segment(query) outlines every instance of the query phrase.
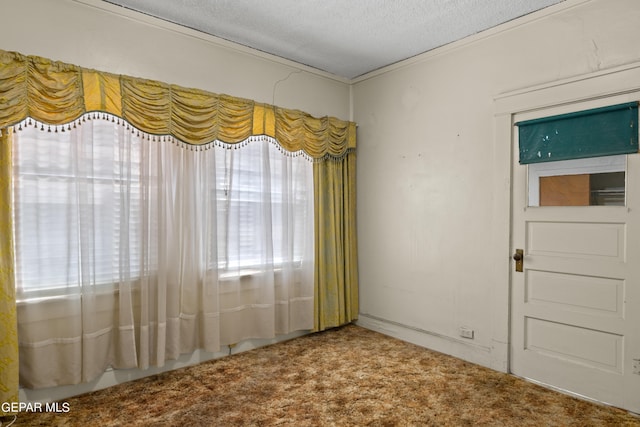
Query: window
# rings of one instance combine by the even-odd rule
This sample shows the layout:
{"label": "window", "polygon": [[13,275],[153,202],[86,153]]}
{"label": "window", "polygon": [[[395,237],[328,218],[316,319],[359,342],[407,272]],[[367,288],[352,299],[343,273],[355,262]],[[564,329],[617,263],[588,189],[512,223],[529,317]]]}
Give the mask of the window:
{"label": "window", "polygon": [[628,103],[613,105],[517,122],[520,164],[527,165],[528,171],[528,206],[593,206],[598,205],[625,206],[626,155],[638,152],[638,101]]}
{"label": "window", "polygon": [[[16,255],[17,266],[16,277],[21,295],[35,290],[49,294],[73,292],[83,283],[111,284],[119,282],[119,265],[128,262],[136,276],[140,246],[140,201],[141,195],[140,162],[141,149],[140,138],[131,138],[125,146],[121,129],[109,121],[89,120],[76,132],[40,129],[27,126],[15,136],[18,142],[14,146],[14,203]],[[132,235],[125,249],[119,246],[124,242],[119,237],[124,223]],[[124,215],[128,221],[120,221]]]}
{"label": "window", "polygon": [[[309,164],[305,159],[285,156],[271,143],[260,144],[250,144],[241,150],[227,149],[221,151],[221,155],[216,156],[216,181],[221,184],[216,186],[218,268],[225,270],[247,270],[260,269],[264,262],[279,266],[286,262],[300,263],[310,241],[301,237],[314,232],[305,225],[312,223],[313,212],[310,204],[313,196]],[[266,224],[271,224],[271,238],[265,240],[262,230]],[[266,211],[263,206],[271,206]]]}
{"label": "window", "polygon": [[75,129],[52,128],[26,125],[16,133],[14,151],[14,228],[16,247],[16,279],[19,299],[77,293],[82,285],[111,289],[119,283],[137,281],[142,275],[157,274],[160,252],[171,246],[188,246],[182,253],[203,257],[199,270],[219,270],[223,274],[278,268],[285,264],[298,265],[313,252],[312,164],[305,158],[282,154],[270,141],[253,141],[236,150],[220,143],[201,149],[160,141],[132,130],[124,124],[108,120],[88,120]]}
{"label": "window", "polygon": [[625,206],[625,186],[626,154],[616,156],[610,156],[542,163],[528,164],[529,206]]}

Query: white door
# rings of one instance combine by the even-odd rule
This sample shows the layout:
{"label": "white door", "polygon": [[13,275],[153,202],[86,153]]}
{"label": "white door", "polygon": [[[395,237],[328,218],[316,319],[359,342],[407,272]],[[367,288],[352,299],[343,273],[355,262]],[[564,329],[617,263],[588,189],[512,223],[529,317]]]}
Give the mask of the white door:
{"label": "white door", "polygon": [[510,371],[516,375],[635,412],[640,411],[640,154],[623,156],[623,166],[626,170],[625,206],[535,206],[537,201],[529,201],[528,166],[518,164],[517,130],[513,132],[512,255],[518,248],[523,250],[523,272],[515,272],[515,260],[511,265],[511,322]]}

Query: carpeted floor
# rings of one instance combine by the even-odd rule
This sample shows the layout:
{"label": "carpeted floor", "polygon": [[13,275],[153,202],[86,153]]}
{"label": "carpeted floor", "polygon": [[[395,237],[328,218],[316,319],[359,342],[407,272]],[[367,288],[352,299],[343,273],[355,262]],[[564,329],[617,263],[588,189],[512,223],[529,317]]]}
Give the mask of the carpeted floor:
{"label": "carpeted floor", "polygon": [[[520,426],[640,426],[640,419],[622,410],[580,400],[544,388],[531,383],[376,333],[354,325],[343,327],[139,380],[64,400],[69,406],[69,413],[20,413],[14,426],[36,425],[57,426],[236,426]],[[1,425],[5,426],[13,419],[4,418]]]}

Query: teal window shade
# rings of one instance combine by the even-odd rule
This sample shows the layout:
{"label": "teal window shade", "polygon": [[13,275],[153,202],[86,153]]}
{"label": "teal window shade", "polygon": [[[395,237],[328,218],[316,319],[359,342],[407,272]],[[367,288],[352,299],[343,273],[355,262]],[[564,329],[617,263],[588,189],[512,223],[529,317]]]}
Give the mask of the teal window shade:
{"label": "teal window shade", "polygon": [[538,119],[523,121],[516,123],[519,129],[519,156],[521,164],[535,163],[593,157],[634,153],[638,152],[638,102],[633,102]]}

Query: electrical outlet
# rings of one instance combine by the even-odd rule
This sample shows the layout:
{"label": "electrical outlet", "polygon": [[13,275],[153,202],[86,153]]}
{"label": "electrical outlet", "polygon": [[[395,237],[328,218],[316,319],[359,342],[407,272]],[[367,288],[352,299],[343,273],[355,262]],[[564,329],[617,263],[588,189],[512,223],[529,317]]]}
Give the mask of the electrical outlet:
{"label": "electrical outlet", "polygon": [[474,337],[474,330],[469,328],[463,327],[461,327],[459,331],[460,336],[464,338],[471,339],[475,338]]}
{"label": "electrical outlet", "polygon": [[633,373],[633,374],[637,374],[640,375],[640,359],[633,359],[632,365]]}

